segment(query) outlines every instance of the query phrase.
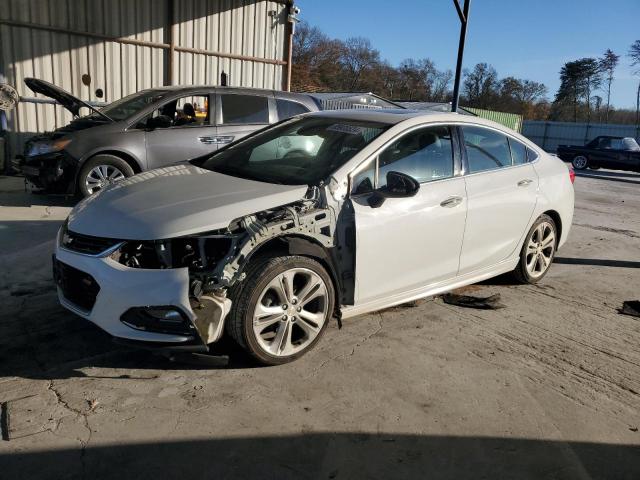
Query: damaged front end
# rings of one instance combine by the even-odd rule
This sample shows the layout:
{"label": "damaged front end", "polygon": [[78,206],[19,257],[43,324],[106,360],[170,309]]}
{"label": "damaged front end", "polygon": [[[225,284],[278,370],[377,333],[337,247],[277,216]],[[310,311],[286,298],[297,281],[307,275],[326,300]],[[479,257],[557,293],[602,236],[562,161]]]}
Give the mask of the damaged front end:
{"label": "damaged front end", "polygon": [[173,333],[187,334],[194,329],[205,346],[215,342],[223,335],[225,319],[231,308],[232,301],[229,294],[234,286],[245,279],[246,266],[257,253],[275,249],[294,254],[311,254],[322,259],[329,267],[338,285],[350,275],[339,274],[337,265],[341,262],[336,240],[336,216],[332,208],[324,207],[321,190],[314,186],[303,200],[284,206],[263,211],[236,219],[223,229],[185,237],[148,241],[122,241],[110,255],[111,259],[129,268],[150,269],[169,269],[188,268],[189,285],[188,290],[190,307],[195,315],[194,320],[185,323],[185,316],[169,307],[164,311],[157,311],[159,307],[148,307],[142,316],[138,310],[134,316],[129,310],[120,320],[131,327],[157,332],[167,328]]}

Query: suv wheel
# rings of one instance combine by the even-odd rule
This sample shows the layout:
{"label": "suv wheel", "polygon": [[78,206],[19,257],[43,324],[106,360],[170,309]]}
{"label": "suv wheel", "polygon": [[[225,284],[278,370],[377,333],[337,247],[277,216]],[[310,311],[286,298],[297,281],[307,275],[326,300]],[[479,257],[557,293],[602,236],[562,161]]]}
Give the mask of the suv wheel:
{"label": "suv wheel", "polygon": [[78,183],[79,190],[84,197],[90,196],[105,187],[113,183],[134,175],[134,171],[128,163],[117,156],[105,154],[100,154],[86,161],[79,174]]}
{"label": "suv wheel", "polygon": [[311,258],[299,256],[282,256],[278,257],[263,257],[252,262],[248,267],[246,280],[229,293],[234,304],[226,323],[228,333],[244,348],[261,363],[268,365],[277,365],[295,360],[313,348],[322,336],[333,314],[335,293],[332,280],[322,265]]}
{"label": "suv wheel", "polygon": [[522,249],[518,265],[513,272],[516,279],[522,283],[536,283],[542,279],[548,271],[554,258],[557,244],[557,229],[555,223],[552,218],[547,215],[541,215],[533,224],[525,239]]}

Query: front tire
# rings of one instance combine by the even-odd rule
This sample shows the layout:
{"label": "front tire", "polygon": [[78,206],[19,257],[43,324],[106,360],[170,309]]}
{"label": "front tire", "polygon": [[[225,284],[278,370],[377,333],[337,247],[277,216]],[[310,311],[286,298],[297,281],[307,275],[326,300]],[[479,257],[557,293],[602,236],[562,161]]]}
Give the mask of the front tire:
{"label": "front tire", "polygon": [[119,157],[107,154],[99,154],[85,162],[78,176],[78,188],[83,197],[87,197],[95,193],[109,185],[134,175],[134,171],[126,161]]}
{"label": "front tire", "polygon": [[587,168],[589,163],[588,159],[586,156],[582,155],[578,155],[573,158],[572,163],[574,169],[579,170],[583,170]]}
{"label": "front tire", "polygon": [[314,347],[323,335],[333,313],[335,293],[331,277],[320,263],[310,258],[301,256],[280,256],[276,257],[263,257],[252,261],[247,270],[246,280],[234,287],[230,293],[233,306],[226,323],[227,331],[233,339],[263,365],[277,365],[290,362],[302,356]]}
{"label": "front tire", "polygon": [[514,278],[521,283],[533,284],[538,282],[547,274],[555,255],[558,240],[556,224],[552,218],[543,213],[534,223],[530,229],[526,237],[521,251],[519,263],[513,273]]}

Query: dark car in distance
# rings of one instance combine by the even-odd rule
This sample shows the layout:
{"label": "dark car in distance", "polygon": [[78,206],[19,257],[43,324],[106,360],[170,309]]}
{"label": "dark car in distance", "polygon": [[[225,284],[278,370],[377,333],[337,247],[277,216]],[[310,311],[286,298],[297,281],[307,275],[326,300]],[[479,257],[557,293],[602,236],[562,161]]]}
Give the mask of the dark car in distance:
{"label": "dark car in distance", "polygon": [[[89,196],[110,184],[140,172],[206,155],[261,128],[296,115],[320,109],[318,102],[306,94],[247,88],[211,86],[164,86],[140,91],[98,109],[54,85],[39,79],[27,78],[24,83],[33,91],[52,98],[73,114],[74,118],[69,124],[48,133],[39,135],[27,141],[23,157],[14,159],[13,166],[34,186],[45,191]],[[89,109],[90,114],[81,116],[80,108]]]}
{"label": "dark car in distance", "polygon": [[604,136],[599,136],[583,146],[574,146],[560,145],[557,150],[557,156],[566,161],[570,161],[576,170],[603,168],[634,171],[640,172],[640,147],[635,139],[630,137]]}

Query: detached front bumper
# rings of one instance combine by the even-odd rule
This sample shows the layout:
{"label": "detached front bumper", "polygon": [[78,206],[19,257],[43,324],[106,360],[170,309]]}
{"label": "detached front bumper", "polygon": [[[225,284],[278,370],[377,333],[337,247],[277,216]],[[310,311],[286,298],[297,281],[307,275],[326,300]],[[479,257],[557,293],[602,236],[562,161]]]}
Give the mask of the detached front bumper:
{"label": "detached front bumper", "polygon": [[[183,350],[208,351],[207,344],[217,340],[221,334],[225,317],[230,306],[230,300],[218,299],[206,306],[204,300],[198,301],[189,298],[189,277],[187,268],[165,269],[143,269],[126,267],[107,256],[101,257],[73,252],[57,245],[54,254],[54,274],[58,288],[59,301],[65,308],[90,321],[116,338],[138,344],[143,341],[146,346]],[[152,326],[145,312],[169,309],[180,313],[183,323]],[[198,309],[198,316],[194,312],[193,307]],[[178,329],[181,333],[169,333]],[[222,304],[225,308],[216,308]]]}
{"label": "detached front bumper", "polygon": [[34,157],[17,157],[12,160],[12,166],[14,170],[23,174],[26,179],[36,187],[49,191],[61,193],[73,193],[74,181],[76,175],[78,163],[64,152],[55,152]]}

